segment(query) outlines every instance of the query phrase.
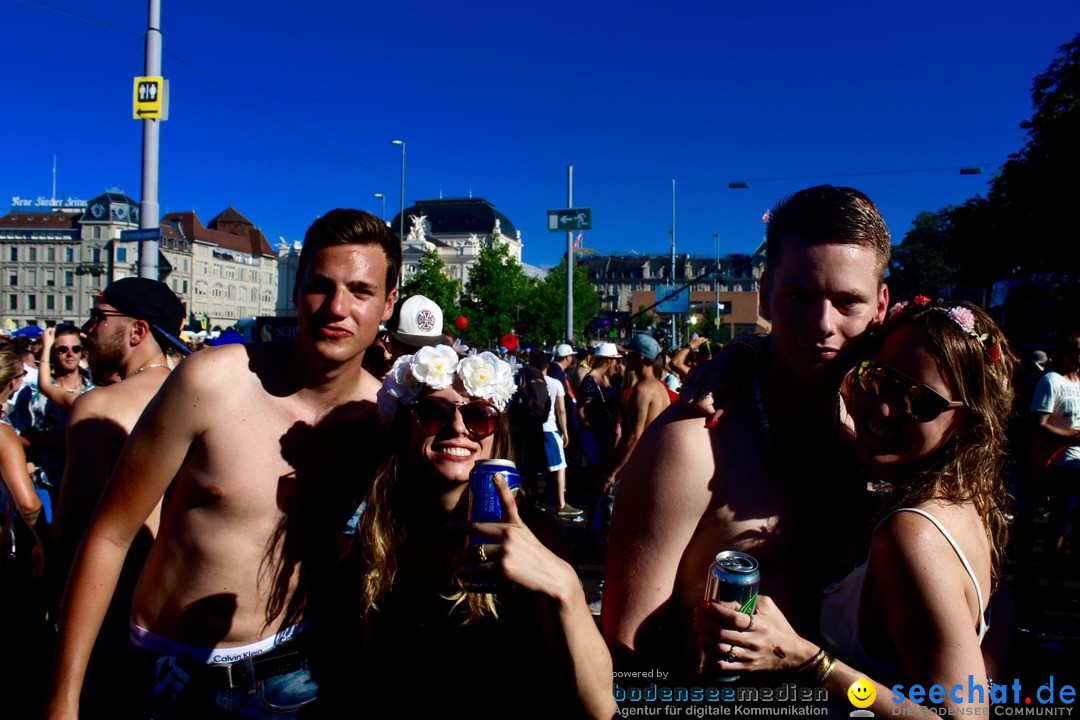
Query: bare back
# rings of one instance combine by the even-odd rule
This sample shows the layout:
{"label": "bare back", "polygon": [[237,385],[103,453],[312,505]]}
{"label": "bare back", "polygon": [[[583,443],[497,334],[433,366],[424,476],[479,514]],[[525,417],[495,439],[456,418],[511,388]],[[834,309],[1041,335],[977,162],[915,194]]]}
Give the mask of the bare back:
{"label": "bare back", "polygon": [[[283,348],[232,346],[202,353],[186,361],[175,381],[152,407],[132,438],[143,448],[167,442],[172,461],[180,460],[163,508],[161,530],[138,584],[133,605],[133,621],[154,632],[192,646],[239,645],[259,640],[302,616],[303,600],[295,597],[300,567],[316,553],[333,552],[333,540],[355,505],[348,506],[350,491],[366,480],[357,455],[373,456],[375,444],[366,449],[362,442],[375,435],[377,422],[373,407],[379,383],[365,372],[350,392],[336,395],[328,405],[317,394],[279,394],[271,385],[283,376],[288,358]],[[321,528],[330,537],[329,550],[310,536]],[[135,454],[124,459],[129,466],[142,460]],[[331,499],[340,490],[336,508]]]}

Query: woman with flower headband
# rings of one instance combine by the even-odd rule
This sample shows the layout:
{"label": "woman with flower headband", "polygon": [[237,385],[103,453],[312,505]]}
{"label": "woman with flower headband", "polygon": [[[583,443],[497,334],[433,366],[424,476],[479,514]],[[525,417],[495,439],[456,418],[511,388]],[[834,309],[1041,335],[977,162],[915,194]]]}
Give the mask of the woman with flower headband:
{"label": "woman with flower headband", "polygon": [[[398,359],[379,393],[380,411],[393,422],[394,456],[378,473],[369,492],[351,560],[359,564],[359,638],[358,667],[343,676],[351,686],[355,678],[392,695],[395,710],[473,708],[481,715],[502,711],[516,715],[549,714],[570,708],[571,714],[610,717],[615,709],[611,692],[611,658],[593,620],[574,569],[545,546],[523,520],[502,475],[495,480],[503,510],[502,523],[466,523],[469,478],[475,461],[508,457],[511,445],[505,409],[516,388],[512,366],[489,352],[459,358],[453,347],[439,344]],[[513,584],[510,592],[498,595],[466,592],[463,582],[479,580]],[[485,542],[467,553],[466,535],[482,536]]]}
{"label": "woman with flower headband", "polygon": [[858,678],[869,678],[876,692],[873,713],[897,713],[890,685],[942,685],[947,694],[932,701],[948,707],[959,702],[946,691],[958,683],[967,689],[970,677],[984,688],[980,702],[990,702],[981,644],[989,623],[987,605],[999,579],[1001,553],[1007,534],[1004,512],[1005,492],[1000,470],[1005,451],[1005,424],[1013,401],[1009,380],[1015,360],[1000,329],[975,305],[917,297],[912,302],[895,304],[879,334],[874,359],[860,362],[847,378],[843,403],[853,424],[855,453],[878,480],[886,509],[873,529],[868,560],[824,593],[820,627],[825,649],[795,633],[771,598],[759,596],[755,615],[741,614],[727,604],[703,603],[695,618],[708,666],[725,672],[794,671],[824,687],[846,707],[849,689]]}

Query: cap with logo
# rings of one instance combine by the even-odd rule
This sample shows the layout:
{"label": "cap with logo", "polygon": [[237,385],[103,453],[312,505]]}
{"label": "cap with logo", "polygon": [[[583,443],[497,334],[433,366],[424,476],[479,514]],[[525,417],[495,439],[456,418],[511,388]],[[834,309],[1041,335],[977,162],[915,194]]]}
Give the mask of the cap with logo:
{"label": "cap with logo", "polygon": [[404,301],[400,309],[397,329],[391,332],[394,338],[404,344],[414,346],[436,345],[445,341],[442,334],[443,328],[443,314],[441,308],[433,301],[423,295],[413,295]]}

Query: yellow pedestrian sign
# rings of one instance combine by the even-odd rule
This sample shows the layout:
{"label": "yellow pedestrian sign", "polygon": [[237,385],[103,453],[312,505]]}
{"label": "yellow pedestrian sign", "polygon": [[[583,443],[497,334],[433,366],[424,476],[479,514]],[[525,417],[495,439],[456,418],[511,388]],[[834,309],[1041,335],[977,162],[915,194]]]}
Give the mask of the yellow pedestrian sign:
{"label": "yellow pedestrian sign", "polygon": [[134,119],[164,119],[167,115],[165,100],[165,83],[163,77],[158,76],[154,77],[134,77],[133,115]]}

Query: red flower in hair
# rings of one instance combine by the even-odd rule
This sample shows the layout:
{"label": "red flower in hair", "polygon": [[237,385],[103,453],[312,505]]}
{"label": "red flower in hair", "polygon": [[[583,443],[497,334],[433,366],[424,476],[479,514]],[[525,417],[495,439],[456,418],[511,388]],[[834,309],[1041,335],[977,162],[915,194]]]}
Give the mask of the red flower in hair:
{"label": "red flower in hair", "polygon": [[991,364],[998,362],[1000,358],[1000,350],[998,346],[992,346],[989,350],[989,359]]}
{"label": "red flower in hair", "polygon": [[931,302],[931,298],[927,296],[923,295],[918,295],[913,298],[913,302],[918,305],[923,305],[927,304]]}

